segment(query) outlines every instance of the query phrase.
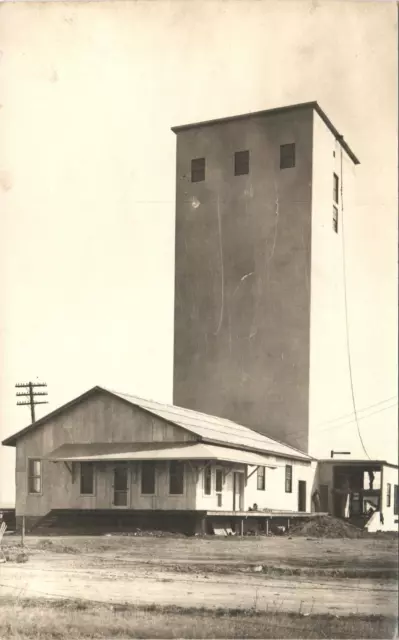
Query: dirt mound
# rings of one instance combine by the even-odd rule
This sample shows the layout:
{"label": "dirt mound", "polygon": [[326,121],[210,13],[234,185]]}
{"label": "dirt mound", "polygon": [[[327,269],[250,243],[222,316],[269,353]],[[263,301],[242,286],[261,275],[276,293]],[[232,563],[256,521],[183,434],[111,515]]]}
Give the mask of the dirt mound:
{"label": "dirt mound", "polygon": [[290,536],[295,536],[321,538],[349,538],[353,539],[363,537],[362,531],[356,527],[339,519],[329,516],[320,516],[293,524],[290,528],[288,534]]}

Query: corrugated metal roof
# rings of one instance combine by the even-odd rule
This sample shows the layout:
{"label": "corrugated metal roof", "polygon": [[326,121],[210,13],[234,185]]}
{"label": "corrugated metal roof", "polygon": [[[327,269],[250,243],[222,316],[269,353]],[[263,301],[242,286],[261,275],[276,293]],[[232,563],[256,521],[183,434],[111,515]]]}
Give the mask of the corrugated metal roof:
{"label": "corrugated metal roof", "polygon": [[96,386],[83,394],[51,412],[15,434],[3,440],[2,445],[15,446],[18,439],[74,406],[86,400],[94,394],[104,392],[119,398],[132,405],[140,408],[170,423],[181,427],[195,434],[200,438],[218,444],[235,446],[289,459],[298,459],[308,463],[314,458],[301,451],[227,419],[214,416],[188,409],[144,399],[132,395],[111,390],[104,387]]}
{"label": "corrugated metal roof", "polygon": [[150,460],[213,460],[239,463],[254,466],[264,466],[270,468],[275,468],[279,465],[271,464],[266,457],[252,452],[201,443],[171,443],[167,444],[161,443],[144,444],[126,443],[121,444],[113,443],[101,443],[97,444],[67,444],[63,445],[46,456],[49,461],[128,461],[135,460],[139,461]]}
{"label": "corrugated metal roof", "polygon": [[108,389],[109,392],[167,421],[190,431],[203,438],[218,442],[222,444],[242,446],[275,455],[308,460],[312,459],[308,455],[296,449],[227,419],[213,416],[173,405],[162,404],[157,402],[143,399],[127,394]]}

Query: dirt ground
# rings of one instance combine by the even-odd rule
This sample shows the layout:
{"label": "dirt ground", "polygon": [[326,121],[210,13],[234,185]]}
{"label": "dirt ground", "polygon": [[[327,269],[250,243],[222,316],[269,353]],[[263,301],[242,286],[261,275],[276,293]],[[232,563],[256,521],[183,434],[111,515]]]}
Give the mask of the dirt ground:
{"label": "dirt ground", "polygon": [[[10,561],[0,565],[0,596],[16,596],[20,599],[37,597],[56,598],[78,598],[83,600],[144,605],[152,604],[190,607],[255,609],[261,611],[299,612],[303,614],[333,613],[337,615],[360,614],[397,615],[397,540],[334,540],[293,538],[223,539],[105,537],[94,538],[56,538],[50,539],[26,538],[28,561],[20,563]],[[5,540],[5,552],[18,542],[10,537]]]}

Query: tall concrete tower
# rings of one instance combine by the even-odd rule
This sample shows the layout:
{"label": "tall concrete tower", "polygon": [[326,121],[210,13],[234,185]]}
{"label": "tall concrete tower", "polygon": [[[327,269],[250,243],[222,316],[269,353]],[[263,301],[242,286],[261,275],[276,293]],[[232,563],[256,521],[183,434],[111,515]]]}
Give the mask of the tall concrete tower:
{"label": "tall concrete tower", "polygon": [[347,364],[343,266],[343,224],[352,202],[354,166],[360,162],[316,102],[315,102],[172,128],[177,137],[174,375],[174,404],[234,420],[312,454],[312,428],[323,420],[351,411]]}

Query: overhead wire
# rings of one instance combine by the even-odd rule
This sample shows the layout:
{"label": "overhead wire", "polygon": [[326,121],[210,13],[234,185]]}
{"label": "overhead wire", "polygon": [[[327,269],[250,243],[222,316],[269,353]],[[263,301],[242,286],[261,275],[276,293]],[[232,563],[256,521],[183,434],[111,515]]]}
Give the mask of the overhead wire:
{"label": "overhead wire", "polygon": [[344,211],[343,188],[343,155],[342,146],[340,146],[340,192],[341,198],[340,207],[341,211],[342,239],[342,253],[343,275],[344,297],[345,322],[346,332],[346,346],[348,362],[350,384],[352,401],[357,431],[362,448],[368,459],[371,459],[365,446],[359,425],[354,389],[352,363],[350,348],[349,331],[348,305],[347,298],[347,280],[346,265],[344,223]]}

